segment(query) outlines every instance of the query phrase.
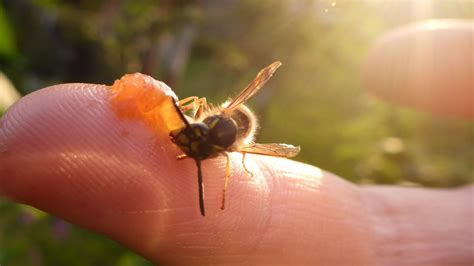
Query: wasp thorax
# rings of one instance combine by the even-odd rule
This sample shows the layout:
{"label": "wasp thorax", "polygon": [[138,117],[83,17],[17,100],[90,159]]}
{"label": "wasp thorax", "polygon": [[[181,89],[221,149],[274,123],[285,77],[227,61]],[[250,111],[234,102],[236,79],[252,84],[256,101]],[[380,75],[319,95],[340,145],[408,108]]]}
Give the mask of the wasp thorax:
{"label": "wasp thorax", "polygon": [[184,153],[190,157],[198,159],[205,159],[209,157],[214,151],[213,146],[210,140],[209,134],[210,130],[206,124],[202,123],[192,123],[188,126],[171,132],[170,135],[174,143],[179,146]]}
{"label": "wasp thorax", "polygon": [[213,148],[217,151],[223,151],[230,147],[235,142],[237,135],[237,125],[235,121],[231,118],[227,118],[221,115],[214,115],[206,118],[203,122],[208,126],[209,130],[209,138],[213,145]]}

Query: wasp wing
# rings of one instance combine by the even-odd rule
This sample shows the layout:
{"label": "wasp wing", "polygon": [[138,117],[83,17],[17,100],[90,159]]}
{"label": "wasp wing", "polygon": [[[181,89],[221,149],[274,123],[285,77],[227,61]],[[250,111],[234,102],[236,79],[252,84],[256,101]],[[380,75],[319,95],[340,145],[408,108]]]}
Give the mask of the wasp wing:
{"label": "wasp wing", "polygon": [[275,143],[264,144],[254,143],[255,144],[245,145],[247,146],[237,147],[235,150],[242,152],[257,154],[273,156],[290,158],[296,156],[300,151],[300,147],[287,144],[283,144]]}
{"label": "wasp wing", "polygon": [[267,81],[271,78],[273,74],[282,64],[280,61],[277,61],[266,67],[260,71],[252,82],[236,97],[224,108],[223,113],[229,113],[236,108],[247,101],[250,98],[260,89],[264,86]]}

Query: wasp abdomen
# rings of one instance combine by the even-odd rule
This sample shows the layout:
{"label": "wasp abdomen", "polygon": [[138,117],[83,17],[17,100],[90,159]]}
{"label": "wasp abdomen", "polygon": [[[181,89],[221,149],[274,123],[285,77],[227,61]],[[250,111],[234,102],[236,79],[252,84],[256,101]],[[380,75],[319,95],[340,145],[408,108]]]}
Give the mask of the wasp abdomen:
{"label": "wasp abdomen", "polygon": [[231,117],[236,123],[238,125],[237,130],[237,138],[236,145],[247,144],[253,142],[257,127],[257,120],[255,116],[251,110],[247,106],[242,105],[231,113]]}

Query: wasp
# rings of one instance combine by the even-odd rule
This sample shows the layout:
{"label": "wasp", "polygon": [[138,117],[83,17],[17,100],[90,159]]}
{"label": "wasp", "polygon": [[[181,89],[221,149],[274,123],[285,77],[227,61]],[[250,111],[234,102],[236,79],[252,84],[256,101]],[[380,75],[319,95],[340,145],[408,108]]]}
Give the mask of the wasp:
{"label": "wasp", "polygon": [[[207,104],[206,98],[201,98],[194,96],[178,101],[173,98],[175,108],[183,123],[183,127],[170,131],[171,141],[177,145],[184,153],[176,158],[179,159],[190,158],[194,159],[197,167],[199,195],[199,204],[201,216],[205,216],[203,175],[201,165],[202,160],[216,157],[220,155],[226,156],[227,160],[224,185],[222,196],[221,209],[225,209],[225,196],[230,176],[230,160],[228,152],[239,152],[243,154],[242,163],[246,172],[250,173],[245,165],[245,154],[249,153],[289,158],[297,155],[300,150],[299,146],[273,143],[267,144],[254,143],[257,126],[257,120],[254,113],[244,104],[263,87],[281,65],[280,61],[276,61],[260,71],[251,83],[234,98],[229,100],[217,107]],[[190,110],[191,116],[186,115]]]}

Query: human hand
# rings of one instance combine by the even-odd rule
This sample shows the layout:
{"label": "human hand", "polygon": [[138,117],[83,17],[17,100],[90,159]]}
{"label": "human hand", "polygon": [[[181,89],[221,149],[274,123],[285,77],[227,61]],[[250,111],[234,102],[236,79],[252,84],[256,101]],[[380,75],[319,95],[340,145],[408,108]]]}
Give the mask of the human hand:
{"label": "human hand", "polygon": [[231,154],[232,174],[226,210],[219,210],[219,199],[223,183],[225,160],[221,158],[206,160],[203,167],[206,190],[207,217],[200,216],[197,201],[196,168],[191,160],[176,161],[175,157],[181,152],[166,138],[158,138],[143,125],[118,119],[109,106],[109,91],[104,85],[70,84],[51,87],[26,96],[10,109],[0,122],[0,194],[19,202],[29,204],[104,235],[119,242],[156,263],[189,265],[226,264],[271,264],[290,265],[305,264],[338,265],[469,265],[473,263],[472,187],[454,190],[436,190],[374,186],[356,186],[318,168],[284,159],[249,154],[245,161],[255,176],[247,177],[240,164],[241,154]]}

